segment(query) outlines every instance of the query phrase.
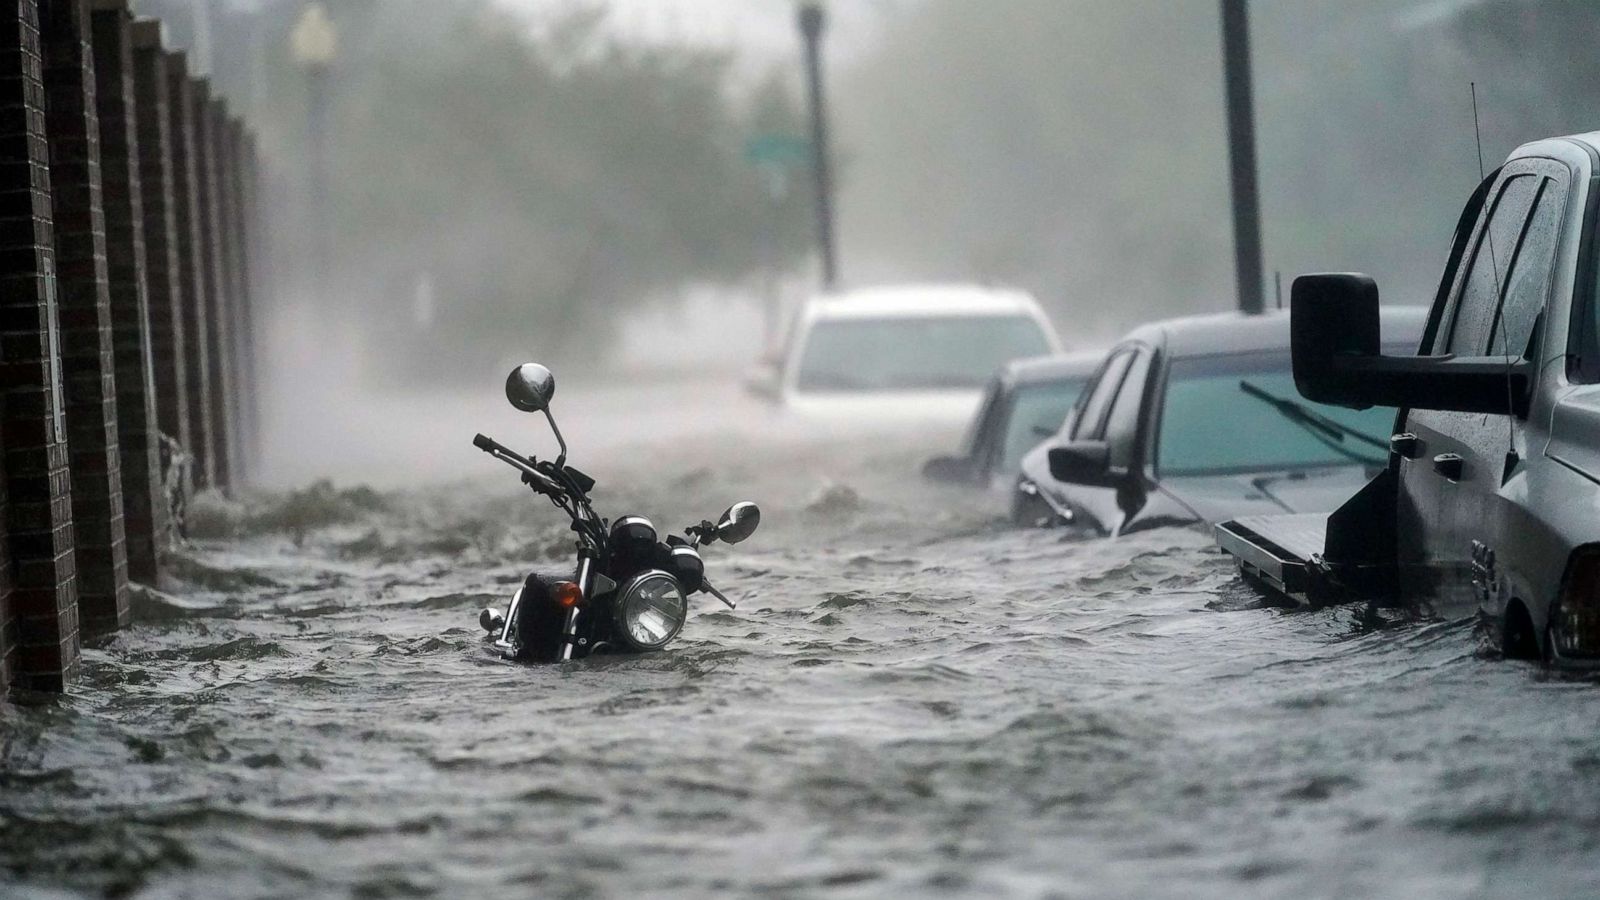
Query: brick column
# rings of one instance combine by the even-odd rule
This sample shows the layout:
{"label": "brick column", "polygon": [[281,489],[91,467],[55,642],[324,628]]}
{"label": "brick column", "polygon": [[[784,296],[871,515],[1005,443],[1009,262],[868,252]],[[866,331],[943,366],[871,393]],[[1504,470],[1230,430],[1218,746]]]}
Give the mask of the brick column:
{"label": "brick column", "polygon": [[252,223],[253,207],[250,147],[247,131],[242,121],[236,120],[230,124],[229,134],[232,180],[234,245],[236,249],[236,307],[235,372],[236,398],[239,405],[239,450],[242,475],[247,478],[256,453],[257,382],[255,368],[255,311],[253,307],[256,290],[254,282],[255,266]]}
{"label": "brick column", "polygon": [[263,400],[259,364],[261,349],[259,342],[264,311],[263,306],[269,296],[266,286],[269,280],[270,253],[260,200],[262,176],[255,135],[246,129],[242,135],[241,189],[246,267],[246,292],[249,303],[245,306],[244,327],[244,374],[247,418],[245,432],[246,446],[255,459],[260,459],[261,450],[261,421]]}
{"label": "brick column", "polygon": [[117,428],[116,393],[101,179],[95,79],[86,0],[43,0],[39,6],[43,56],[61,330],[60,343],[70,458],[80,617],[85,631],[111,630],[126,623],[128,615],[128,583]]}
{"label": "brick column", "polygon": [[[133,63],[140,182],[143,207],[151,354],[155,385],[157,421],[160,432],[186,450],[191,445],[183,306],[183,285],[173,171],[172,128],[168,98],[167,57],[161,48],[161,24],[154,20],[138,20],[132,25]],[[164,468],[167,479],[179,475]],[[170,452],[162,456],[172,466]]]}
{"label": "brick column", "polygon": [[50,184],[38,12],[35,0],[19,0],[0,11],[0,160],[0,329],[0,437],[6,486],[5,521],[11,591],[6,609],[0,612],[0,632],[16,638],[10,654],[14,684],[34,689],[59,690],[75,678],[79,667],[79,637],[70,484],[59,354],[60,331],[57,306]]}
{"label": "brick column", "polygon": [[215,484],[212,426],[210,409],[213,386],[209,376],[209,357],[206,336],[208,301],[201,254],[199,199],[195,170],[196,138],[191,82],[183,52],[166,54],[174,202],[179,270],[181,274],[182,331],[185,337],[184,369],[187,388],[188,441],[185,448],[192,458],[192,475],[195,486],[205,488]]}
{"label": "brick column", "polygon": [[222,281],[226,313],[222,320],[228,324],[221,336],[225,351],[225,381],[229,387],[226,414],[231,483],[236,487],[244,482],[245,460],[242,452],[243,394],[240,341],[242,337],[245,299],[243,285],[242,248],[239,242],[236,145],[237,121],[226,114],[226,103],[219,100],[215,107],[216,178],[218,186]]}
{"label": "brick column", "polygon": [[130,27],[132,19],[126,0],[93,0],[91,20],[97,105],[101,140],[101,167],[117,393],[116,402],[126,548],[130,578],[154,585],[159,571],[158,539],[165,529],[165,502],[160,488],[159,441],[151,353],[141,181],[139,175]]}
{"label": "brick column", "polygon": [[222,221],[221,180],[218,165],[218,124],[221,117],[217,101],[212,97],[209,81],[191,78],[192,108],[196,135],[195,170],[199,211],[201,257],[207,304],[205,336],[207,351],[208,378],[212,386],[209,409],[212,428],[210,450],[213,460],[214,486],[225,491],[233,484],[230,453],[230,410],[232,406],[232,388],[229,376],[230,293],[226,285]]}

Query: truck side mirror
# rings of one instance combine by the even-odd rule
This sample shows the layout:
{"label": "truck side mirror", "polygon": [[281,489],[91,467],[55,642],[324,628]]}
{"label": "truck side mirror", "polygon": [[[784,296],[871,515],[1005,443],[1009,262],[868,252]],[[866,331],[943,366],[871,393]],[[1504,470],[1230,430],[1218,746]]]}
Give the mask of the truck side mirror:
{"label": "truck side mirror", "polygon": [[1060,446],[1052,447],[1047,454],[1051,476],[1064,483],[1101,487],[1115,486],[1120,480],[1110,471],[1109,445],[1103,440],[1079,440]]}
{"label": "truck side mirror", "polygon": [[1299,392],[1308,400],[1360,409],[1378,406],[1526,416],[1532,367],[1526,360],[1491,357],[1420,356],[1400,357],[1382,355],[1378,287],[1366,274],[1309,274],[1294,279],[1291,295],[1291,342],[1294,379]]}
{"label": "truck side mirror", "polygon": [[1361,394],[1359,379],[1335,360],[1378,358],[1381,352],[1378,288],[1373,278],[1360,274],[1320,274],[1299,276],[1291,286],[1291,344],[1293,373],[1297,389],[1305,398],[1318,402],[1365,407],[1375,405]]}

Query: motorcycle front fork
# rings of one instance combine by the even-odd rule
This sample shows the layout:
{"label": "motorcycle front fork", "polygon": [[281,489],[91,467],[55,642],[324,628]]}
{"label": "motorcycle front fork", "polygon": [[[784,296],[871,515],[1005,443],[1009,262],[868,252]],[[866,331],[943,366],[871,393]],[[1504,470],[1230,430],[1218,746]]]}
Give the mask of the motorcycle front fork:
{"label": "motorcycle front fork", "polygon": [[[530,599],[527,585],[515,593],[506,611],[500,637],[492,643],[508,659],[516,657],[519,649],[516,640],[519,619],[525,604],[542,600],[549,601],[548,595]],[[581,606],[574,606],[564,611],[558,656],[559,661],[571,661],[576,649],[588,641],[578,635],[583,613]],[[584,548],[579,554],[579,562],[575,579],[586,601],[594,585],[594,553]]]}
{"label": "motorcycle front fork", "polygon": [[[580,639],[578,633],[581,611],[580,605],[567,609],[563,630],[560,660],[564,662],[571,659]],[[589,599],[593,583],[593,570],[594,554],[585,547],[579,551],[579,561],[576,577],[576,582],[585,601]]]}

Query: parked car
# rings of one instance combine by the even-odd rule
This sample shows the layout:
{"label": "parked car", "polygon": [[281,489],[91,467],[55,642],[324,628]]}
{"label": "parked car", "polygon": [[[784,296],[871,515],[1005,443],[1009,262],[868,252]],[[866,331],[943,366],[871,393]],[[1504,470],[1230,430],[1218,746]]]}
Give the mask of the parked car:
{"label": "parked car", "polygon": [[1390,324],[1377,316],[1378,290],[1372,279],[1358,275],[1303,275],[1293,286],[1295,380],[1302,394],[1313,401],[1351,407],[1400,406],[1382,472],[1332,515],[1305,519],[1257,518],[1224,523],[1217,535],[1251,581],[1278,594],[1318,602],[1358,599],[1414,604],[1444,616],[1477,613],[1486,633],[1509,657],[1542,657],[1558,665],[1600,666],[1600,301],[1596,297],[1595,247],[1600,246],[1596,178],[1600,176],[1600,132],[1525,144],[1475,190],[1461,214],[1419,356],[1382,355]]}
{"label": "parked car", "polygon": [[[1331,510],[1358,489],[1383,463],[1393,410],[1358,411],[1302,402],[1295,397],[1290,364],[1288,314],[1274,311],[1258,315],[1218,314],[1159,321],[1136,328],[1110,351],[1056,437],[1025,455],[1012,504],[1013,519],[1020,523],[1067,522],[1090,531],[1112,535],[1169,524],[1217,521],[1254,513]],[[1413,351],[1422,332],[1425,309],[1391,307],[1381,312],[1392,347]]]}
{"label": "parked car", "polygon": [[1099,352],[1079,353],[1017,360],[1004,365],[992,377],[958,455],[933,457],[923,467],[924,476],[936,481],[970,484],[1001,492],[1009,491],[1014,483],[1023,455],[1043,440],[1054,435],[1104,355]]}
{"label": "parked car", "polygon": [[802,308],[794,322],[784,357],[750,382],[751,390],[778,403],[790,415],[827,422],[853,422],[873,426],[908,424],[958,429],[969,420],[981,399],[983,386],[997,366],[1016,358],[1059,352],[1058,338],[1036,301],[1025,292],[969,286],[921,285],[862,289],[813,299]]}

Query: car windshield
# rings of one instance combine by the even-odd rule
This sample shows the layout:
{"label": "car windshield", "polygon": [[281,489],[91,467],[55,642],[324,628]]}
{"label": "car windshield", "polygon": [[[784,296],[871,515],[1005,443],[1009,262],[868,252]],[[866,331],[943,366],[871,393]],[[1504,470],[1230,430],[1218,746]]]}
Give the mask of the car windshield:
{"label": "car windshield", "polygon": [[[1220,356],[1175,360],[1170,368],[1158,444],[1158,470],[1162,476],[1209,475],[1367,463],[1382,465],[1385,453],[1370,442],[1387,445],[1396,412],[1391,408],[1376,407],[1360,411],[1314,403],[1302,399],[1294,385],[1288,353]],[[1337,436],[1346,428],[1353,433]]]}
{"label": "car windshield", "polygon": [[997,367],[1014,358],[1044,354],[1051,349],[1038,323],[1024,315],[1000,316],[903,317],[824,320],[813,325],[801,356],[797,382],[801,391],[867,391],[980,388]]}
{"label": "car windshield", "polygon": [[1017,471],[1024,455],[1042,441],[1055,433],[1075,402],[1086,380],[1086,377],[1053,382],[1032,384],[1019,388],[1015,393],[1006,429],[1001,459],[1001,470],[1008,473]]}

